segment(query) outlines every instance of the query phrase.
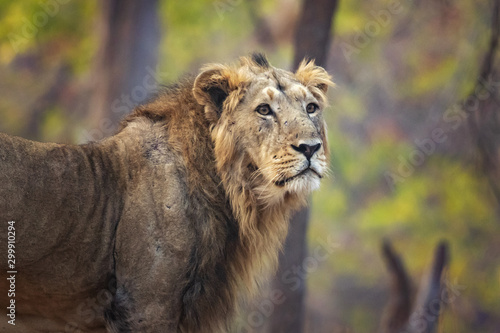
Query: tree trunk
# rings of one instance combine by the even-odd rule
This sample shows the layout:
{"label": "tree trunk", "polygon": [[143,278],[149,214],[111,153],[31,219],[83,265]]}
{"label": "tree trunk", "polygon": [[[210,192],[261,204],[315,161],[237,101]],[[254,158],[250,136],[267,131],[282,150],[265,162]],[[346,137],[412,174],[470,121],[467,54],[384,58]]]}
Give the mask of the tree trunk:
{"label": "tree trunk", "polygon": [[137,105],[145,101],[152,91],[156,89],[157,83],[155,70],[158,58],[158,49],[160,38],[160,29],[158,17],[158,0],[145,0],[141,1],[127,0],[107,0],[99,3],[102,9],[101,13],[99,33],[101,37],[99,50],[93,70],[92,81],[93,81],[89,115],[91,125],[94,130],[85,134],[87,140],[98,140],[113,134],[119,121]]}
{"label": "tree trunk", "polygon": [[41,126],[43,123],[43,119],[46,113],[52,107],[58,104],[64,94],[65,90],[64,88],[68,85],[71,77],[69,68],[66,64],[62,64],[58,69],[53,83],[49,88],[35,103],[29,119],[27,120],[27,124],[23,134],[23,137],[34,140],[39,140],[44,139],[41,134]]}
{"label": "tree trunk", "polygon": [[320,66],[326,67],[326,62],[330,44],[333,17],[338,5],[338,0],[304,0],[301,15],[297,24],[294,43],[295,55],[293,65],[295,70],[303,58],[315,59],[316,64]]}
{"label": "tree trunk", "polygon": [[[293,275],[299,278],[300,282],[298,286],[287,284],[285,277],[287,273],[294,274],[297,268],[302,271],[303,262],[307,255],[307,246],[306,239],[309,216],[309,210],[307,206],[291,218],[289,232],[284,247],[284,251],[280,257],[278,271],[271,285],[271,289],[278,290],[283,293],[285,302],[275,308],[268,326],[268,332],[277,333],[283,332],[290,333],[296,333],[303,332],[305,321],[305,304],[306,280],[299,275]],[[303,58],[315,59],[316,64],[325,67],[331,38],[331,29],[333,16],[337,7],[338,0],[304,0],[301,15],[297,24],[294,43],[295,53],[293,64],[295,70]]]}
{"label": "tree trunk", "polygon": [[500,97],[498,93],[498,83],[500,80],[500,74],[499,69],[494,67],[499,65],[498,52],[500,33],[500,0],[495,0],[493,4],[491,30],[491,34],[488,49],[485,54],[476,85],[474,91],[467,99],[464,103],[467,112],[472,114],[468,123],[473,142],[477,148],[477,154],[476,159],[478,163],[480,170],[488,179],[490,186],[498,204],[498,213],[500,214],[500,114]]}
{"label": "tree trunk", "polygon": [[[270,320],[267,331],[270,333],[287,333],[302,332],[304,327],[305,315],[305,304],[306,280],[296,272],[302,272],[303,261],[307,254],[307,247],[306,238],[309,216],[309,208],[304,208],[293,216],[290,221],[290,228],[288,236],[284,246],[284,250],[279,257],[279,267],[275,277],[272,282],[272,290],[278,290],[282,293],[284,302],[280,305],[276,305],[274,312]],[[293,285],[285,277],[293,277]]]}

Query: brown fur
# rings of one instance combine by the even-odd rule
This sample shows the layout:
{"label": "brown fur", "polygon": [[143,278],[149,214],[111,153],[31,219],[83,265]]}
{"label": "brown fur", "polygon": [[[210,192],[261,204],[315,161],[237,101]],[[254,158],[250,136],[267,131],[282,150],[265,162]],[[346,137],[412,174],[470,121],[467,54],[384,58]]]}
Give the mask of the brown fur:
{"label": "brown fur", "polygon": [[[326,132],[321,113],[326,106],[326,90],[331,81],[324,69],[305,62],[293,73],[274,68],[260,55],[242,59],[239,65],[207,65],[195,80],[188,79],[166,90],[150,103],[139,107],[124,121],[118,134],[101,142],[77,147],[35,143],[21,139],[0,135],[0,217],[0,221],[15,220],[18,234],[19,290],[18,322],[33,331],[63,331],[69,322],[85,331],[98,332],[106,323],[110,332],[213,332],[226,330],[240,298],[254,295],[260,280],[275,269],[278,252],[286,235],[289,213],[304,204],[307,194],[317,187],[327,168]],[[101,290],[111,296],[100,303],[94,317],[82,315],[81,306],[89,298],[95,298]],[[309,162],[298,150],[301,143],[318,144],[318,149]],[[255,111],[260,104],[269,104],[275,115],[263,116]],[[315,114],[306,114],[305,107],[310,102],[320,106]]]}

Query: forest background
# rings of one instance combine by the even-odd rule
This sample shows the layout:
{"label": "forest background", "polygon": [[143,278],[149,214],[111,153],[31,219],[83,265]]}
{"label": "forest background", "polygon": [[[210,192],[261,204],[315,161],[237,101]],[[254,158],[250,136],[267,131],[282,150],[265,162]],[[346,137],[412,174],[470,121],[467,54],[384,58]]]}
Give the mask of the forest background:
{"label": "forest background", "polygon": [[415,286],[428,270],[435,246],[443,239],[449,245],[450,261],[441,278],[446,291],[440,299],[438,332],[500,332],[500,59],[498,48],[500,1],[430,0],[415,1],[239,0],[174,1],[170,0],[118,1],[32,0],[16,1],[0,0],[0,131],[42,141],[82,143],[112,135],[120,118],[158,89],[158,85],[171,83],[186,73],[195,73],[206,62],[231,62],[254,51],[264,51],[274,66],[292,69],[303,55],[313,57],[332,74],[337,86],[328,93],[331,106],[326,113],[333,176],[323,182],[322,188],[312,196],[310,213],[298,217],[300,228],[291,231],[296,238],[288,241],[282,262],[290,252],[291,262],[282,265],[273,285],[283,293],[281,300],[255,300],[240,317],[240,332],[377,332],[392,286],[381,249],[382,240],[388,240],[399,253]]}

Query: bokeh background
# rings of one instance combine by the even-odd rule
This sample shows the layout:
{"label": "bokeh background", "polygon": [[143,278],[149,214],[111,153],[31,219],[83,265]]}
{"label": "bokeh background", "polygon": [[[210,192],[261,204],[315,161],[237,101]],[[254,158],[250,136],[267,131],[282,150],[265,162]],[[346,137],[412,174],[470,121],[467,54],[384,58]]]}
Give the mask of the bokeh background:
{"label": "bokeh background", "polygon": [[402,258],[415,290],[431,264],[434,250],[440,240],[447,240],[451,258],[442,278],[448,294],[442,297],[437,332],[500,332],[500,108],[499,1],[432,0],[350,1],[304,0],[215,0],[181,1],[167,0],[121,1],[31,0],[15,1],[0,0],[0,131],[37,140],[80,144],[112,135],[120,118],[157,89],[158,84],[169,84],[185,73],[195,73],[206,62],[230,62],[253,51],[264,51],[274,66],[292,69],[301,55],[314,56],[333,76],[337,86],[329,92],[331,106],[327,112],[333,176],[323,182],[322,188],[312,196],[309,222],[304,224],[289,248],[301,248],[305,238],[308,251],[295,253],[297,265],[280,268],[279,289],[289,296],[282,302],[254,302],[241,316],[240,332],[376,332],[380,326],[392,283],[381,250],[382,240],[389,240]]}

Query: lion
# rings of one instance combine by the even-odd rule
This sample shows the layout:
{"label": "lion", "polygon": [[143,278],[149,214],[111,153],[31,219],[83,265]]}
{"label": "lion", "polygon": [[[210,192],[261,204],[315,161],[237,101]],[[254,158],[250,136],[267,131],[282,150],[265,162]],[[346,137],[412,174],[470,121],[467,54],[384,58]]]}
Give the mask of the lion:
{"label": "lion", "polygon": [[[205,66],[197,77],[188,77],[161,92],[147,104],[139,106],[125,118],[116,134],[101,141],[77,146],[51,143],[41,143],[0,134],[0,213],[2,245],[7,238],[7,223],[15,234],[15,263],[2,254],[1,303],[3,309],[15,304],[15,326],[3,319],[0,327],[2,332],[212,332],[228,331],[240,300],[256,295],[261,281],[276,269],[278,253],[287,234],[289,214],[305,204],[308,194],[319,187],[321,178],[328,172],[328,147],[323,112],[327,105],[326,90],[333,84],[330,75],[312,61],[304,60],[295,73],[273,67],[262,54],[253,54],[232,65],[212,64]],[[15,276],[14,297],[8,298],[4,291],[12,287],[10,276]]]}

